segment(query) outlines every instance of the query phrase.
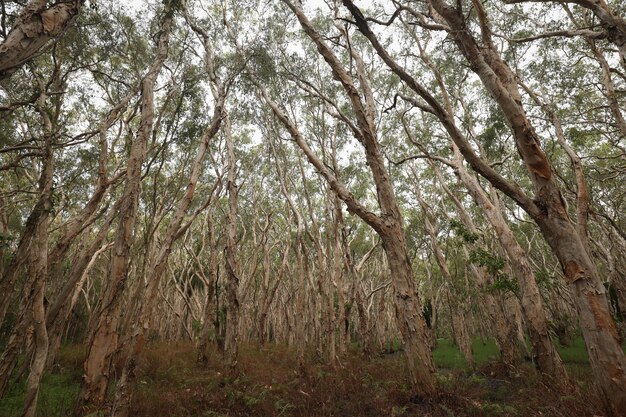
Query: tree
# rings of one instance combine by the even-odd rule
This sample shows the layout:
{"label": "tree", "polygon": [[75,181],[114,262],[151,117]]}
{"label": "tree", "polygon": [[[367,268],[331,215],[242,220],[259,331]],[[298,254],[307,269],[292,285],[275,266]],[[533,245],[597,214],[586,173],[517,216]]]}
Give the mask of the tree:
{"label": "tree", "polygon": [[84,0],[66,0],[58,1],[49,6],[47,0],[30,0],[15,19],[13,26],[0,45],[0,81],[8,78],[21,67],[40,53],[50,42],[61,37],[70,26],[81,10]]}
{"label": "tree", "polygon": [[[417,294],[410,261],[407,252],[402,217],[395,197],[392,183],[380,152],[374,120],[374,101],[364,76],[361,72],[359,79],[366,102],[363,101],[350,75],[305,15],[301,7],[285,0],[285,3],[297,17],[304,31],[316,45],[320,54],[331,68],[333,75],[341,84],[349,100],[356,117],[356,125],[348,125],[364,148],[368,166],[372,174],[376,187],[378,201],[383,215],[375,215],[358,202],[326,165],[322,163],[308,145],[296,126],[269,96],[263,87],[257,83],[263,97],[279,120],[283,123],[296,143],[305,154],[309,161],[328,182],[332,190],[347,206],[349,211],[359,216],[375,230],[381,238],[389,263],[395,295],[396,318],[403,337],[412,387],[417,395],[427,397],[435,393],[434,367],[428,347],[425,322],[423,318],[421,305]],[[359,60],[351,49],[352,59]]]}
{"label": "tree", "polygon": [[[535,194],[532,199],[513,183],[505,179],[477,155],[456,126],[451,114],[422,86],[394,61],[377,39],[359,9],[350,0],[344,0],[344,4],[350,11],[360,31],[367,37],[386,64],[412,89],[427,102],[428,110],[439,119],[452,139],[473,168],[514,201],[535,221],[560,262],[567,279],[573,287],[580,315],[581,327],[587,346],[599,346],[589,350],[592,367],[605,399],[615,413],[626,407],[625,385],[626,381],[626,359],[618,341],[616,328],[609,311],[606,296],[596,266],[585,247],[586,236],[580,234],[571,221],[551,164],[541,146],[541,141],[523,106],[515,74],[500,55],[492,40],[492,30],[485,10],[479,2],[472,2],[480,28],[480,43],[469,29],[463,11],[438,0],[433,0],[428,3],[440,18],[437,22],[439,28],[447,31],[470,66],[499,107],[511,129],[519,155],[527,169]],[[579,217],[579,223],[585,220]]]}
{"label": "tree", "polygon": [[109,380],[109,372],[112,356],[117,348],[119,319],[121,308],[122,296],[128,276],[128,261],[136,220],[142,164],[145,158],[147,144],[153,132],[154,114],[154,90],[156,81],[168,53],[169,36],[171,31],[174,9],[172,2],[166,2],[161,23],[156,56],[150,68],[141,81],[141,119],[137,134],[131,146],[126,172],[124,189],[117,215],[118,221],[110,273],[105,292],[100,303],[101,307],[88,342],[88,352],[84,367],[85,372],[76,413],[82,415],[83,408],[92,405],[100,405],[104,400]]}

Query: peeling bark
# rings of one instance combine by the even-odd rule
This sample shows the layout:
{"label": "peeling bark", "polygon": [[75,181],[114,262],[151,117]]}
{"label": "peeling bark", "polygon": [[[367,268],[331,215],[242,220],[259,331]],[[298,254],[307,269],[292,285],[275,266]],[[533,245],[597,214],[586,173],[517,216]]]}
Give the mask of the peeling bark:
{"label": "peeling bark", "polygon": [[30,291],[28,304],[32,305],[32,317],[31,322],[34,328],[34,352],[26,385],[23,413],[23,417],[35,417],[37,403],[41,380],[46,362],[48,351],[48,332],[46,326],[46,315],[44,302],[46,285],[48,279],[47,260],[48,248],[48,229],[50,214],[52,207],[52,199],[54,164],[53,141],[53,127],[52,122],[44,107],[46,99],[46,94],[42,93],[39,99],[38,110],[42,118],[44,127],[44,138],[42,172],[39,180],[40,202],[42,202],[42,213],[38,220],[29,253],[29,262],[27,268],[29,279],[32,284]]}
{"label": "peeling bark", "polygon": [[[256,81],[257,87],[275,115],[286,128],[298,146],[304,153],[309,161],[326,180],[334,194],[346,204],[348,211],[357,215],[377,232],[382,240],[391,273],[396,317],[396,322],[404,340],[405,352],[412,390],[415,395],[426,399],[436,392],[437,386],[432,355],[428,347],[428,336],[411,264],[408,256],[402,218],[394,191],[393,185],[379,148],[375,123],[371,110],[375,105],[375,101],[362,73],[359,79],[363,95],[360,94],[351,77],[319,33],[317,33],[299,5],[295,5],[287,0],[282,0],[296,16],[306,34],[315,44],[320,54],[332,70],[334,76],[341,84],[355,113],[356,125],[350,125],[351,131],[363,146],[367,163],[374,180],[381,215],[375,214],[365,208],[310,148],[302,136],[297,127],[268,95],[265,89]],[[359,58],[354,51],[349,51],[357,62]],[[357,74],[361,70],[357,67]]]}
{"label": "peeling bark", "polygon": [[[526,166],[535,191],[533,206],[526,210],[538,225],[544,237],[559,260],[568,281],[573,287],[579,313],[581,329],[588,348],[593,373],[607,405],[617,414],[626,407],[626,358],[617,338],[612,330],[615,326],[610,315],[604,288],[595,265],[589,256],[584,242],[586,237],[581,235],[569,218],[556,178],[552,173],[552,167],[541,147],[540,141],[523,107],[515,75],[490,42],[490,34],[484,10],[479,14],[484,28],[482,35],[484,46],[480,46],[468,30],[462,12],[440,0],[429,0],[432,6],[451,28],[451,35],[473,70],[501,109],[509,124],[522,160]],[[481,9],[480,3],[474,1],[474,7]]]}
{"label": "peeling bark", "polygon": [[117,215],[118,223],[112,254],[111,266],[106,289],[101,298],[99,314],[87,342],[87,357],[84,364],[84,372],[80,395],[75,410],[75,415],[81,415],[91,406],[99,407],[104,401],[109,381],[112,356],[118,346],[118,325],[120,320],[122,301],[128,274],[128,263],[131,246],[134,240],[133,236],[137,212],[142,164],[145,158],[147,143],[152,134],[154,118],[154,89],[156,81],[168,53],[168,46],[173,16],[172,5],[167,1],[161,24],[156,57],[141,83],[141,119],[139,129],[131,147],[126,173],[126,182]]}
{"label": "peeling bark", "polygon": [[79,13],[83,4],[83,0],[72,0],[58,1],[47,8],[48,0],[31,0],[24,8],[17,18],[12,28],[0,46],[0,81],[8,78],[16,71],[39,54],[50,41],[60,38],[63,34],[72,24],[74,20]]}

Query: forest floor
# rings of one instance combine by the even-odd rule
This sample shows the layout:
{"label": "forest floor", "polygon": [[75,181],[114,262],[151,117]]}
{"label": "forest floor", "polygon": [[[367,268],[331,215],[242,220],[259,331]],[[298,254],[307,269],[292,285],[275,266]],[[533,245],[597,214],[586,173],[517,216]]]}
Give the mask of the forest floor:
{"label": "forest floor", "polygon": [[[579,338],[568,348],[558,348],[571,377],[576,382],[578,391],[565,395],[557,393],[533,371],[531,364],[523,364],[512,373],[506,373],[495,360],[498,351],[492,342],[483,343],[477,340],[473,344],[478,369],[470,370],[456,348],[449,341],[440,339],[434,354],[441,390],[440,395],[427,401],[411,398],[403,355],[398,352],[367,359],[353,352],[335,369],[311,356],[305,377],[299,377],[294,371],[296,367],[295,353],[281,346],[241,346],[239,375],[230,375],[220,354],[215,353],[205,369],[195,366],[195,350],[193,344],[150,344],[142,356],[138,374],[139,388],[133,404],[132,417],[163,416],[224,417],[244,416],[305,417],[328,416],[359,417],[374,416],[378,417],[423,416],[443,417],[464,416],[602,416],[601,406],[591,386],[592,379],[583,342]],[[83,353],[81,346],[66,346],[61,350],[55,369],[44,377],[38,407],[38,417],[57,417],[70,415],[79,388]],[[13,383],[8,394],[0,403],[0,417],[20,416],[25,381]]]}

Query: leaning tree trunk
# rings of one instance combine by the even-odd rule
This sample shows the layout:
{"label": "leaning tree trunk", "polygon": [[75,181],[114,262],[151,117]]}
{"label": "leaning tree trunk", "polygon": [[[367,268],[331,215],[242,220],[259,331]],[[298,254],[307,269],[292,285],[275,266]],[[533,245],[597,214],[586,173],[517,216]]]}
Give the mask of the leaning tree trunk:
{"label": "leaning tree trunk", "polygon": [[610,315],[606,296],[596,267],[586,251],[582,238],[570,220],[551,166],[541,147],[540,141],[523,107],[516,76],[502,59],[493,43],[488,19],[480,1],[472,2],[479,20],[483,44],[479,45],[472,32],[468,31],[463,11],[440,0],[429,0],[429,4],[435,12],[433,17],[444,21],[446,29],[486,88],[501,109],[512,130],[519,154],[527,168],[535,190],[533,198],[527,195],[515,184],[507,180],[476,154],[469,142],[457,126],[453,117],[424,87],[393,60],[370,29],[363,15],[350,0],[342,0],[353,16],[359,29],[369,40],[379,55],[394,72],[430,106],[429,111],[439,118],[443,126],[473,168],[513,200],[533,218],[558,259],[564,272],[574,291],[579,313],[582,332],[586,342],[596,383],[609,407],[616,415],[626,408],[626,358],[619,343],[615,325]]}
{"label": "leaning tree trunk", "polygon": [[50,213],[52,206],[52,197],[54,162],[54,156],[52,147],[53,137],[53,129],[51,120],[43,106],[46,97],[43,93],[39,99],[41,103],[38,108],[44,122],[45,138],[45,144],[43,150],[44,157],[42,167],[42,173],[39,180],[40,198],[42,211],[37,224],[31,245],[28,267],[28,281],[32,282],[32,288],[28,297],[32,299],[32,321],[34,328],[34,343],[35,349],[26,386],[23,417],[35,417],[41,378],[45,367],[48,350],[48,334],[46,326],[46,316],[44,300],[47,277],[48,229]]}
{"label": "leaning tree trunk", "polygon": [[239,277],[239,267],[237,257],[237,218],[238,188],[236,184],[236,164],[233,139],[230,129],[230,122],[227,120],[225,127],[225,133],[227,144],[228,178],[227,182],[228,202],[228,217],[226,231],[225,266],[227,277],[226,289],[227,293],[227,314],[225,348],[228,364],[231,370],[236,370],[238,365],[238,336],[239,316],[240,312],[238,295],[240,278]]}
{"label": "leaning tree trunk", "polygon": [[[8,233],[8,220],[5,209],[6,205],[4,200],[3,193],[2,189],[0,189],[0,237],[1,235],[3,240]],[[0,278],[1,280],[4,274],[5,260],[5,245],[3,241],[0,245]],[[2,322],[0,319],[0,326]]]}
{"label": "leaning tree trunk", "polygon": [[[71,313],[74,308],[90,272],[94,264],[102,253],[111,248],[112,244],[105,244],[100,247],[98,247],[102,241],[97,239],[90,247],[81,251],[77,259],[68,276],[68,282],[74,282],[73,293],[63,304],[61,309],[55,317],[51,319],[47,315],[46,320],[50,335],[48,357],[46,365],[46,369],[52,369],[64,335],[67,329]],[[106,225],[107,232],[110,225]]]}
{"label": "leaning tree trunk", "polygon": [[[404,349],[407,360],[410,379],[417,395],[426,398],[433,394],[436,390],[436,385],[434,380],[435,368],[429,346],[426,324],[423,316],[421,303],[417,291],[413,273],[406,248],[406,244],[403,230],[398,225],[388,229],[388,233],[381,237],[387,257],[392,278],[392,282],[396,320],[404,341]],[[432,376],[432,380],[426,376]]]}
{"label": "leaning tree trunk", "polygon": [[[34,417],[36,410],[41,378],[45,367],[48,350],[48,333],[46,327],[44,299],[47,274],[47,262],[48,216],[46,215],[39,224],[32,246],[29,267],[29,273],[36,277],[33,289],[32,314],[32,321],[34,325],[34,339],[35,349],[30,372],[27,380],[23,417]],[[50,197],[52,186],[52,175],[50,175],[47,188],[47,212],[51,208]]]}
{"label": "leaning tree trunk", "polygon": [[101,307],[87,342],[87,355],[84,365],[83,383],[75,411],[77,415],[82,415],[88,406],[100,406],[104,401],[109,381],[112,356],[117,349],[118,337],[118,325],[120,317],[124,291],[128,275],[128,265],[130,250],[132,245],[139,198],[142,166],[146,153],[147,143],[152,134],[154,115],[154,89],[156,81],[168,53],[168,46],[173,16],[172,4],[168,1],[165,6],[159,37],[156,57],[150,69],[143,79],[141,89],[141,120],[137,134],[132,144],[127,165],[126,181],[118,213],[118,223],[112,256],[109,276],[100,303]]}
{"label": "leaning tree trunk", "polygon": [[[12,376],[23,348],[29,345],[27,341],[27,334],[30,330],[31,323],[31,318],[29,314],[32,310],[32,305],[26,302],[20,306],[16,315],[15,323],[6,343],[4,350],[0,358],[0,400],[6,393]],[[30,358],[31,354],[27,354],[25,358]],[[31,283],[27,284],[32,287]]]}
{"label": "leaning tree trunk", "polygon": [[[55,127],[52,122],[58,114],[50,114],[46,107],[47,94],[42,84],[36,106],[43,127],[42,166],[38,182],[39,197],[26,223],[26,227],[16,252],[2,283],[4,295],[0,309],[0,325],[7,310],[11,297],[12,290],[22,268],[26,265],[26,276],[21,289],[22,299],[19,309],[18,318],[13,328],[7,345],[0,360],[0,397],[4,394],[18,357],[26,343],[25,366],[31,357],[29,376],[27,382],[24,406],[24,415],[31,416],[35,413],[41,378],[44,370],[48,349],[48,335],[45,319],[45,289],[48,278],[47,263],[49,218],[52,207],[52,196],[54,164],[53,142],[55,138]],[[28,334],[31,327],[34,333],[34,354],[31,355]],[[52,81],[57,88],[60,82],[56,77]]]}
{"label": "leaning tree trunk", "polygon": [[445,19],[458,46],[472,68],[501,109],[512,130],[520,156],[526,166],[535,191],[534,199],[529,201],[515,193],[517,200],[535,221],[560,263],[566,278],[572,287],[579,314],[580,327],[588,349],[590,362],[596,383],[607,406],[618,416],[626,407],[626,357],[620,345],[616,327],[610,313],[605,290],[596,267],[586,248],[586,236],[582,236],[570,219],[552,167],[541,147],[541,142],[523,107],[516,76],[499,54],[492,42],[486,13],[478,1],[473,1],[483,30],[482,35],[484,46],[480,46],[469,31],[465,30],[465,18],[462,12],[440,0],[430,0],[430,5]]}
{"label": "leaning tree trunk", "polygon": [[[21,351],[24,347],[24,343],[29,326],[36,324],[35,337],[36,348],[39,353],[39,357],[43,356],[43,339],[47,340],[45,346],[47,357],[48,339],[44,316],[42,323],[38,323],[43,305],[47,268],[41,268],[42,257],[39,252],[45,238],[47,251],[47,226],[50,209],[50,199],[53,170],[53,156],[50,142],[46,144],[44,150],[45,157],[41,174],[39,179],[40,193],[38,200],[27,220],[25,231],[2,284],[12,281],[14,285],[23,265],[27,265],[27,274],[22,290],[23,297],[16,320],[0,360],[0,398],[4,395]],[[2,298],[2,304],[0,314],[5,313],[10,301],[12,291],[7,287]],[[33,381],[38,381],[41,376],[33,375]],[[29,399],[36,404],[36,395]],[[49,120],[46,114],[42,111],[45,120]],[[47,253],[42,260],[47,263]]]}
{"label": "leaning tree trunk", "polygon": [[37,228],[45,214],[45,201],[39,198],[28,217],[17,248],[9,263],[4,269],[4,273],[0,282],[0,293],[4,295],[0,299],[0,325],[2,325],[10,305],[13,299],[12,295],[24,266],[28,264],[30,255],[29,253],[38,230]]}
{"label": "leaning tree trunk", "polygon": [[21,67],[38,55],[45,46],[52,40],[59,38],[66,31],[78,14],[85,0],[58,1],[48,7],[48,0],[30,0],[17,17],[13,26],[0,46],[0,81],[8,78]]}

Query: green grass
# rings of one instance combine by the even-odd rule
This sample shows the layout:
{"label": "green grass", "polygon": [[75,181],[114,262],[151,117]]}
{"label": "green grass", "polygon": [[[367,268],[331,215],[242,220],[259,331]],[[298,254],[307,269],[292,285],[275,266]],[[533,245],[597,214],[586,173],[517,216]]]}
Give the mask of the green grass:
{"label": "green grass", "polygon": [[[37,415],[40,417],[63,417],[71,414],[72,409],[79,392],[80,384],[73,375],[61,374],[53,374],[44,375],[42,382],[37,407]],[[25,380],[13,384],[5,397],[0,402],[0,417],[12,417],[21,415],[23,405],[25,389]]]}
{"label": "green grass", "polygon": [[494,340],[490,339],[485,340],[484,342],[478,338],[473,339],[473,346],[474,358],[477,365],[485,363],[489,361],[497,360],[499,357],[499,352]]}
{"label": "green grass", "polygon": [[[463,356],[457,347],[451,340],[445,339],[438,339],[436,348],[433,353],[435,363],[438,368],[451,369],[467,369],[467,364]],[[578,337],[573,340],[571,345],[567,347],[561,346],[557,344],[556,348],[561,358],[568,368],[576,370],[580,368],[588,372],[589,361],[585,344],[582,337]],[[493,339],[488,339],[483,343],[480,338],[473,339],[473,348],[474,358],[477,365],[490,361],[498,359],[499,355],[498,349]],[[624,347],[626,352],[626,343]]]}
{"label": "green grass", "polygon": [[[588,354],[583,338],[581,336],[574,338],[570,346],[566,347],[557,344],[556,348],[560,356],[564,363],[569,375],[575,380],[584,380],[586,376],[590,373]],[[626,353],[626,343],[624,343],[622,347]]]}
{"label": "green grass", "polygon": [[561,358],[565,363],[586,364],[588,363],[588,356],[586,348],[584,341],[582,337],[578,337],[573,340],[571,345],[567,347],[562,346],[557,343],[556,348]]}
{"label": "green grass", "polygon": [[[146,368],[140,381],[139,388],[140,397],[147,403],[160,404],[163,387],[155,385],[156,380],[166,380],[167,386],[182,390],[194,381],[205,390],[220,392],[224,389],[215,389],[219,381],[213,375],[202,373],[194,376],[190,373],[189,364],[180,362],[185,355],[168,345],[167,351],[157,350],[147,352],[143,359]],[[58,357],[60,365],[51,373],[46,374],[43,379],[38,404],[38,417],[60,417],[70,415],[80,387],[80,369],[82,361],[82,351],[80,347],[63,347]],[[585,381],[590,373],[587,352],[583,341],[580,337],[573,340],[572,346],[567,347],[557,346],[558,351],[566,365],[569,373],[576,380]],[[468,370],[467,364],[462,354],[450,339],[438,339],[437,347],[433,353],[435,364],[440,370]],[[11,417],[21,415],[25,388],[25,379],[12,384],[4,399],[0,400],[0,417]],[[474,357],[477,365],[498,359],[499,353],[494,341],[490,339],[484,342],[477,338],[473,342]],[[257,401],[256,397],[244,397],[235,399],[246,404]],[[273,387],[271,393],[279,396],[278,383],[270,383]],[[394,340],[388,346],[391,351],[400,347]],[[263,391],[265,385],[261,384],[261,395],[259,401],[269,394]],[[188,398],[179,404],[183,411]],[[374,378],[376,385],[380,382]]]}
{"label": "green grass", "polygon": [[433,352],[433,357],[435,364],[438,368],[456,369],[468,367],[467,366],[465,359],[457,347],[448,339],[438,339],[436,348]]}
{"label": "green grass", "polygon": [[[463,356],[457,347],[451,340],[445,339],[438,339],[436,348],[433,352],[433,356],[435,363],[438,368],[453,369],[467,369],[468,366]],[[487,340],[483,343],[479,338],[473,339],[473,348],[474,356],[477,366],[488,361],[497,359],[499,355],[497,347],[493,340]]]}

